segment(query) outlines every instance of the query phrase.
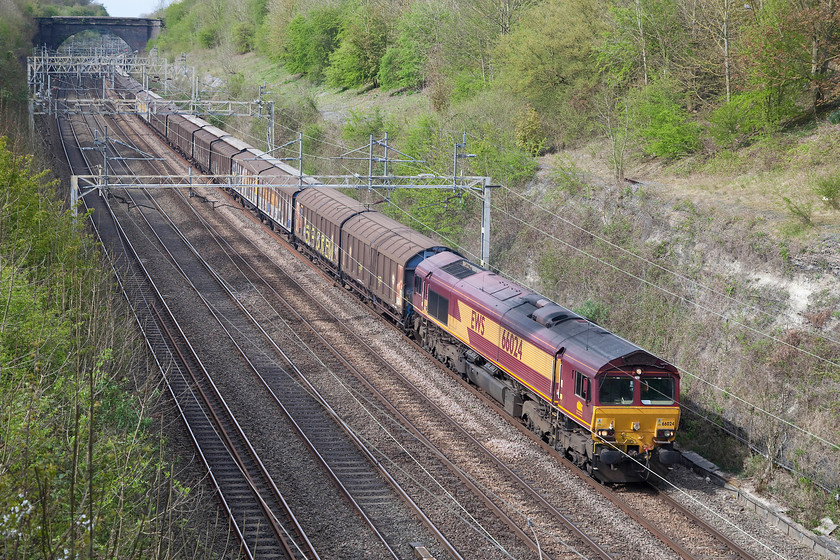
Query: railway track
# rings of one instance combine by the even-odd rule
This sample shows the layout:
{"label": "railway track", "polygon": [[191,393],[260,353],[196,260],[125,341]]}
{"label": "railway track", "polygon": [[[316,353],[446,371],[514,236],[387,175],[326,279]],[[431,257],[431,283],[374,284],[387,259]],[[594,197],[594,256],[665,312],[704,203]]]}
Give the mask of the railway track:
{"label": "railway track", "polygon": [[[649,499],[637,501],[638,506],[634,508],[617,494],[607,491],[602,493],[611,501],[617,504],[664,543],[681,558],[740,558],[749,559],[755,557],[682,506],[663,495],[656,500],[666,501],[669,512],[664,517],[672,521],[667,528],[660,527],[638,512],[646,510],[661,512],[664,506],[652,507],[653,502]],[[343,324],[341,320],[334,320],[330,326],[319,329],[327,333],[334,332],[341,329]],[[299,301],[295,304],[289,304],[284,308],[291,311],[297,308],[306,308],[314,305],[310,302]],[[329,316],[329,310],[321,307],[317,315],[318,321],[323,322],[325,316]],[[295,282],[294,278],[288,277],[277,283],[287,286]],[[400,374],[392,370],[386,365],[382,365],[389,370],[388,376],[396,377]],[[244,254],[243,248],[239,246],[232,251],[238,255]],[[402,400],[402,402],[417,400],[418,394]],[[593,488],[606,490],[601,486],[593,482]],[[634,491],[627,495],[635,497],[638,489],[634,487]],[[672,537],[673,534],[685,534],[685,538]],[[268,259],[263,256],[254,262],[264,262]],[[464,441],[461,437],[450,437],[451,440]],[[674,521],[676,515],[682,519],[679,523]],[[410,427],[413,423],[409,420],[404,423]],[[391,412],[397,415],[396,406]],[[569,468],[577,472],[572,465],[568,464]],[[363,344],[357,337],[356,343]],[[673,527],[681,527],[676,532]],[[318,345],[317,341],[309,345]],[[257,302],[250,301],[251,306]],[[525,486],[531,486],[526,481]]]}
{"label": "railway track", "polygon": [[[226,305],[224,297],[213,297],[214,277],[206,263],[200,263],[206,274],[196,269],[195,253],[185,254],[182,249],[177,257],[165,249],[169,263],[192,260],[191,269],[179,271],[183,276],[190,279],[193,288],[228,335],[231,340],[237,339],[240,354],[246,358],[252,370],[274,380],[279,387],[273,394],[279,406],[288,414],[301,437],[306,440],[340,487],[344,488],[349,500],[361,513],[373,535],[366,545],[366,554],[371,558],[398,557],[372,521],[365,515],[365,510],[384,509],[382,505],[396,501],[392,491],[371,471],[369,458],[340,437],[340,432],[318,406],[313,406],[313,397],[283,370],[277,366],[276,359],[266,355],[264,348],[260,348],[250,336],[244,334],[248,327],[242,320],[241,310],[232,305]],[[143,199],[136,199],[138,195],[128,195],[126,200],[134,208],[138,208],[147,220],[156,220],[165,214],[150,209],[156,208],[154,198],[147,193],[142,193]],[[177,231],[168,223],[151,225],[147,222],[148,230],[164,232],[156,237],[161,247],[174,247],[180,245],[176,239],[164,240],[160,237]],[[380,515],[379,525],[390,526],[395,522],[393,512],[386,516]],[[449,557],[460,558],[458,552],[450,547],[446,550]],[[225,411],[229,408],[222,403],[220,407]],[[398,543],[404,549],[409,543]],[[437,534],[438,539],[445,543],[445,539]],[[252,470],[240,468],[248,474]],[[379,539],[380,547],[373,544]],[[182,241],[184,236],[175,233]],[[212,386],[214,394],[219,392]],[[276,395],[282,395],[282,401]]]}
{"label": "railway track", "polygon": [[[151,276],[139,260],[136,249],[115,219],[110,225],[110,240],[120,239],[122,247],[121,264],[129,266],[118,273],[118,277],[164,377],[168,389],[177,407],[220,502],[230,521],[232,531],[240,543],[240,552],[248,558],[266,558],[319,558],[294,515],[273,483],[259,457],[239,426],[177,321],[165,303]],[[79,141],[79,135],[72,126],[62,128]],[[105,236],[104,219],[97,222],[99,235]]]}
{"label": "railway track", "polygon": [[[240,262],[229,266],[239,272],[225,272],[215,267],[210,275],[213,282],[227,287],[233,307],[219,311],[216,298],[210,306],[219,324],[240,335],[255,322],[264,325],[263,331],[275,341],[285,340],[304,354],[314,349],[325,350],[301,365],[300,369],[324,370],[307,390],[302,384],[285,382],[274,358],[268,357],[255,341],[262,335],[238,336],[244,341],[239,353],[253,358],[253,370],[270,373],[263,382],[270,393],[309,394],[319,385],[328,385],[342,371],[343,383],[359,385],[343,394],[366,404],[361,411],[349,414],[346,404],[335,405],[334,399],[343,397],[340,391],[333,394],[333,422],[336,417],[375,416],[377,425],[412,435],[400,444],[412,448],[404,453],[408,464],[423,454],[436,460],[433,482],[455,477],[461,482],[446,482],[446,488],[466,488],[497,516],[518,541],[544,557],[633,557],[624,546],[616,549],[612,537],[597,539],[586,534],[601,532],[588,527],[586,516],[555,506],[562,498],[528,480],[521,468],[507,469],[504,460],[492,456],[485,441],[478,441],[442,411],[414,387],[415,382],[401,375],[386,359],[373,368],[369,360],[380,352],[370,347],[362,353],[363,340],[345,328],[346,317],[339,316],[307,296],[305,287],[293,288],[297,282],[291,275],[280,282],[267,254],[247,249],[247,242],[228,233],[221,237],[208,222],[202,234],[210,233],[216,246],[204,260],[215,262]],[[676,502],[666,517],[683,516],[686,521],[672,522],[667,531],[648,521],[637,511],[651,508],[652,500],[663,499],[637,489],[611,497],[603,493],[682,558],[754,558],[694,516]],[[390,498],[377,490],[367,494],[361,489],[373,479],[361,477],[354,483],[355,466],[345,468],[342,453],[322,459],[338,480],[345,480],[363,512],[371,512],[371,520],[383,515],[375,512],[379,502]],[[380,438],[361,427],[347,427],[373,449],[365,460],[391,464],[397,472],[407,467],[384,449],[389,438]],[[321,448],[334,448],[334,429],[317,435],[316,429],[324,417],[313,417],[308,431]],[[504,530],[472,531],[496,550],[513,551],[496,536]],[[258,308],[253,319],[240,324],[244,306]],[[689,536],[678,540],[669,537],[675,526]],[[558,523],[566,523],[568,532],[561,535],[553,528]],[[198,292],[211,289],[210,284],[195,284]],[[296,394],[288,400],[290,409],[296,408]],[[222,238],[233,240],[226,250]],[[428,493],[432,483],[418,491]],[[129,285],[130,290],[143,291],[137,286]],[[140,299],[154,301],[147,293]],[[139,204],[153,206],[152,199]],[[462,449],[470,438],[469,451]],[[294,309],[307,310],[307,317]],[[489,405],[498,408],[493,401],[485,399]],[[169,344],[176,347],[174,334]],[[300,334],[311,329],[312,336]],[[455,505],[443,510],[452,513]],[[600,485],[590,483],[597,492]]]}

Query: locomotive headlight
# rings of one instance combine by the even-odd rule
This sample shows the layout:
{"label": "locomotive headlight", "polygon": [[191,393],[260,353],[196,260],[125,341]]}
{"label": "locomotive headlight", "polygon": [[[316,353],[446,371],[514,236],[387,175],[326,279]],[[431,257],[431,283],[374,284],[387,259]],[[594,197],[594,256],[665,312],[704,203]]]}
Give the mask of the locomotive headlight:
{"label": "locomotive headlight", "polygon": [[597,431],[597,435],[602,438],[606,439],[610,439],[614,438],[615,432],[614,428],[611,427],[607,429],[598,429]]}
{"label": "locomotive headlight", "polygon": [[675,433],[674,430],[668,429],[661,429],[657,430],[657,439],[669,439],[673,437]]}

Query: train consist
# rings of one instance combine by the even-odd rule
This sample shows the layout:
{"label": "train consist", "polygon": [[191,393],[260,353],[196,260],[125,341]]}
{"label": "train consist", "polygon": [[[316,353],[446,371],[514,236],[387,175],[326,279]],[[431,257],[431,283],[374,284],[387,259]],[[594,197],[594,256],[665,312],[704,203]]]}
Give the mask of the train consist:
{"label": "train consist", "polygon": [[194,116],[179,114],[175,107],[127,76],[118,75],[114,90],[124,97],[136,99],[138,114],[170,144],[206,174],[233,176],[226,187],[242,204],[254,210],[270,227],[283,233],[304,254],[394,322],[450,368],[483,389],[538,434],[582,468],[603,482],[631,482],[646,479],[651,471],[663,476],[680,457],[673,444],[679,420],[679,375],[675,367],[554,302],[474,264],[452,250],[331,188],[319,188],[295,169]]}

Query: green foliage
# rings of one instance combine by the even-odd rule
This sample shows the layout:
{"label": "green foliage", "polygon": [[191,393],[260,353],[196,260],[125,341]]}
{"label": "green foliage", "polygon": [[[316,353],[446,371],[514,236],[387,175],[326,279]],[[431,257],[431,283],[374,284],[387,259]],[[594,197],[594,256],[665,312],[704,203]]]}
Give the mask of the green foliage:
{"label": "green foliage", "polygon": [[409,175],[427,172],[431,169],[441,169],[451,164],[451,145],[441,131],[441,123],[436,115],[427,113],[418,117],[416,121],[410,125],[401,138],[401,151],[416,160],[422,160],[425,164],[411,164],[407,163],[399,164],[395,167],[395,174],[402,175]]}
{"label": "green foliage", "polygon": [[32,21],[12,2],[2,8],[3,14],[0,18],[0,107],[4,107],[9,101],[19,104],[25,103],[28,96],[25,65],[20,62],[25,56],[31,55],[31,44],[29,40],[29,27]]}
{"label": "green foliage", "polygon": [[197,32],[202,26],[198,0],[183,0],[175,2],[166,7],[163,13],[163,17],[165,28],[164,32],[156,39],[150,42],[150,47],[155,46],[164,51],[173,52],[185,52],[193,50]]}
{"label": "green foliage", "polygon": [[691,154],[700,148],[700,129],[679,101],[679,93],[676,85],[667,80],[661,80],[642,89],[638,106],[639,124],[639,134],[644,142],[643,150],[652,156],[673,158]]}
{"label": "green foliage", "polygon": [[840,33],[840,13],[831,2],[810,2],[802,5],[792,2],[775,1],[764,3],[756,12],[754,22],[746,30],[743,43],[744,53],[749,61],[747,74],[751,82],[761,89],[774,91],[775,95],[769,101],[782,107],[792,107],[797,102],[809,110],[814,111],[822,96],[838,86],[838,77],[830,68],[830,61],[840,55],[840,48],[837,38]]}
{"label": "green foliage", "polygon": [[813,190],[820,198],[827,207],[836,210],[840,210],[840,172],[836,172],[817,178],[813,186]]}
{"label": "green foliage", "polygon": [[363,113],[352,111],[345,124],[342,133],[345,140],[365,144],[369,142],[371,135],[377,140],[386,130],[391,131],[395,128],[394,123],[388,121],[378,106],[371,113]]}
{"label": "green foliage", "polygon": [[520,148],[507,143],[501,144],[495,142],[501,139],[491,134],[489,130],[485,129],[483,136],[469,145],[476,156],[474,164],[478,175],[489,176],[495,181],[511,187],[522,186],[528,180],[532,178],[537,169],[537,162],[530,154]]}
{"label": "green foliage", "polygon": [[827,120],[830,124],[834,124],[835,125],[840,124],[840,109],[838,109],[829,114]]}
{"label": "green foliage", "polygon": [[280,58],[282,62],[290,72],[303,74],[314,82],[319,82],[323,79],[325,70],[329,65],[330,56],[339,45],[339,34],[341,27],[341,14],[337,9],[330,7],[322,7],[313,10],[304,15],[299,15],[292,19],[287,30],[286,38]]}
{"label": "green foliage", "polygon": [[528,103],[520,114],[514,126],[517,145],[534,157],[539,156],[545,147],[546,139],[539,115],[535,109]]}
{"label": "green foliage", "polygon": [[240,98],[246,85],[246,78],[244,74],[240,72],[237,72],[230,75],[227,86],[228,93],[232,99],[236,99]]}
{"label": "green foliage", "polygon": [[603,29],[602,4],[594,0],[584,0],[577,2],[569,2],[562,0],[547,0],[535,4],[523,14],[520,21],[510,33],[501,37],[498,51],[499,81],[502,85],[527,99],[540,111],[562,105],[578,92],[589,89],[597,82],[597,73],[592,71],[595,64],[595,45]]}
{"label": "green foliage", "polygon": [[[327,82],[330,86],[346,88],[359,87],[369,84],[376,85],[380,62],[386,48],[387,28],[384,20],[367,8],[357,7],[350,7],[344,14],[338,38],[340,45],[329,57],[329,66],[325,72]],[[348,11],[354,15],[347,15]]]}
{"label": "green foliage", "polygon": [[574,312],[586,318],[592,322],[599,325],[604,326],[609,316],[609,309],[605,303],[594,300],[588,299],[579,306],[573,309]]}
{"label": "green foliage", "polygon": [[[82,223],[61,207],[43,173],[36,172],[32,157],[16,155],[6,149],[6,140],[0,136],[0,182],[3,186],[0,213],[0,336],[0,411],[0,431],[3,441],[3,474],[0,478],[0,556],[7,558],[47,558],[79,556],[114,557],[147,557],[159,550],[151,520],[156,514],[152,486],[158,467],[156,446],[136,429],[143,424],[135,397],[123,391],[122,372],[130,370],[126,363],[135,349],[119,326],[126,313],[114,308],[113,279],[100,269],[94,243],[83,234]],[[111,346],[120,343],[119,357]],[[87,518],[92,507],[95,522]]]}
{"label": "green foliage", "polygon": [[233,35],[232,39],[234,47],[238,53],[243,54],[252,51],[255,43],[255,28],[253,24],[249,22],[240,22],[233,26],[232,31]]}
{"label": "green foliage", "polygon": [[260,26],[264,21],[269,11],[268,0],[248,0],[248,8],[250,21],[254,27]]}
{"label": "green foliage", "polygon": [[776,124],[767,111],[767,91],[756,91],[733,95],[730,102],[722,105],[714,110],[710,116],[710,133],[720,147],[734,147],[745,144],[751,136],[759,132],[771,129]]}
{"label": "green foliage", "polygon": [[221,31],[219,26],[214,24],[202,28],[198,34],[198,41],[200,46],[207,49],[213,48],[219,45],[221,41]]}
{"label": "green foliage", "polygon": [[554,163],[551,178],[557,187],[557,192],[549,196],[549,199],[553,201],[560,199],[565,198],[565,195],[581,195],[588,196],[591,186],[585,181],[583,172],[575,164],[568,160],[563,161],[558,160]]}
{"label": "green foliage", "polygon": [[399,20],[396,25],[396,40],[386,50],[379,67],[379,85],[384,89],[410,88],[415,89],[421,88],[426,78],[426,65],[430,51],[440,43],[440,36],[443,22],[451,18],[451,14],[445,11],[442,5],[416,3],[411,5],[406,13]]}
{"label": "green foliage", "polygon": [[315,154],[319,152],[325,137],[326,132],[323,126],[317,123],[315,123],[307,126],[303,132],[303,152],[307,154]]}
{"label": "green foliage", "polygon": [[443,6],[434,4],[414,3],[396,24],[396,40],[387,49],[381,60],[378,81],[383,89],[409,88],[418,89],[423,86],[426,76],[426,66],[429,54],[440,42],[440,34],[444,23],[451,18],[451,14],[444,10]]}
{"label": "green foliage", "polygon": [[[685,27],[678,5],[670,0],[637,0],[633,2],[609,2],[606,8],[612,24],[604,28],[603,41],[597,48],[597,60],[603,76],[609,84],[621,86],[634,83],[646,83],[652,76],[673,75],[673,61],[678,58],[685,62],[691,61],[694,55],[692,48],[694,44],[686,38]],[[706,70],[701,64],[695,71],[699,74]],[[680,53],[671,53],[677,49]]]}
{"label": "green foliage", "polygon": [[443,189],[396,189],[391,196],[392,204],[380,210],[420,232],[439,238],[451,246],[456,246],[463,232],[463,226],[471,218],[476,219],[478,205],[474,198]]}
{"label": "green foliage", "polygon": [[462,102],[472,98],[481,92],[487,90],[487,85],[485,81],[481,76],[469,71],[462,71],[455,74],[453,78],[453,88],[451,94],[451,101],[454,103]]}
{"label": "green foliage", "polygon": [[811,203],[796,202],[787,197],[782,196],[782,199],[790,214],[804,226],[809,227],[813,225],[812,217],[813,215],[813,207]]}

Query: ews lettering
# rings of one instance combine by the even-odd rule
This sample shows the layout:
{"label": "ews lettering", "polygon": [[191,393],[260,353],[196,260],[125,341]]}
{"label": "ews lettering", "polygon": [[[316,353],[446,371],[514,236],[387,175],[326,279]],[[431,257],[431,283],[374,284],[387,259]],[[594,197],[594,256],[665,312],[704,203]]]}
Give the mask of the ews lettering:
{"label": "ews lettering", "polygon": [[523,342],[521,338],[505,329],[502,329],[501,342],[501,349],[521,361],[523,353]]}
{"label": "ews lettering", "polygon": [[484,325],[485,318],[484,316],[472,309],[471,314],[471,324],[470,329],[472,330],[481,336],[484,336],[485,330],[485,323]]}

